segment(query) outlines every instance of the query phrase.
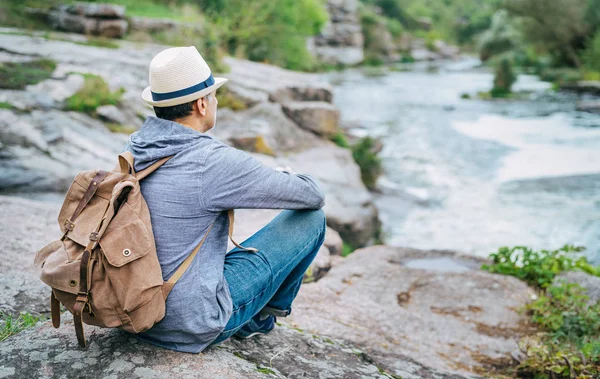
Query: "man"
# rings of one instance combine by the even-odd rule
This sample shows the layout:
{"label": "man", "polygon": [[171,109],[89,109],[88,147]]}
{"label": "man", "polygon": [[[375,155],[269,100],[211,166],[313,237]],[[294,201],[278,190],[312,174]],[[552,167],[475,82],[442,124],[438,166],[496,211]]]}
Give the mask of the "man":
{"label": "man", "polygon": [[[291,305],[300,287],[303,276],[323,242],[325,230],[324,195],[315,180],[308,176],[268,168],[246,153],[216,140],[204,133],[216,126],[218,100],[215,91],[228,80],[213,77],[210,69],[195,47],[178,47],[165,50],[154,57],[150,65],[150,86],[143,91],[142,98],[153,107],[157,117],[148,117],[139,131],[132,134],[125,148],[134,155],[136,173],[166,155],[174,157],[141,182],[141,189],[150,211],[157,251],[164,279],[168,279],[208,232],[205,242],[189,268],[177,283],[167,299],[165,318],[159,323],[137,337],[153,344],[178,351],[197,353],[232,336],[247,337],[272,330],[277,317],[286,317],[291,311]],[[241,244],[258,250],[254,251],[238,247],[226,254],[229,223],[226,210],[238,208],[263,208],[286,209],[270,223]]]}

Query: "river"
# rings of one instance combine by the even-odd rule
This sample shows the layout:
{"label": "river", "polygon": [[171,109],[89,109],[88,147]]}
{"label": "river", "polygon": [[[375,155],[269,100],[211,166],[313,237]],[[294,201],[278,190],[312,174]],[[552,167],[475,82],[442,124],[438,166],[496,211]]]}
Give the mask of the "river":
{"label": "river", "polygon": [[385,242],[391,245],[430,249],[452,249],[479,256],[485,256],[503,246],[525,245],[538,249],[556,249],[567,243],[587,247],[585,253],[594,264],[600,263],[600,116],[576,111],[577,95],[553,92],[549,83],[542,82],[534,76],[520,75],[514,90],[527,92],[522,100],[487,101],[461,98],[461,94],[490,90],[494,75],[465,62],[446,65],[433,70],[421,66],[405,71],[391,71],[379,76],[359,69],[326,75],[334,86],[334,102],[341,109],[342,124],[350,128],[350,133],[359,136],[368,134],[379,138],[385,143],[381,155],[385,172],[378,182],[381,193],[376,195],[382,221]]}

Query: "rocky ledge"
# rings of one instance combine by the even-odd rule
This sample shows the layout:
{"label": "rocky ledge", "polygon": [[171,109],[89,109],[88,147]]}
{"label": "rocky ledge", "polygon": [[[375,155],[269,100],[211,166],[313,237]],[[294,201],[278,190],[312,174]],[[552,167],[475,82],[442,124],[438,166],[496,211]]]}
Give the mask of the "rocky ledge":
{"label": "rocky ledge", "polygon": [[[10,109],[0,109],[0,192],[64,192],[77,172],[92,168],[112,169],[116,163],[116,158],[127,138],[126,134],[111,133],[107,126],[116,124],[131,129],[139,128],[145,117],[155,113],[141,99],[140,93],[147,84],[147,68],[152,57],[167,46],[134,44],[122,40],[120,48],[112,49],[80,45],[82,36],[67,34],[56,35],[56,39],[18,34],[20,30],[4,28],[0,37],[0,62],[23,62],[44,58],[55,61],[57,66],[51,78],[21,90],[0,90],[0,102],[8,104]],[[317,75],[295,72],[268,65],[231,58],[225,58],[230,71],[221,75],[230,79],[224,89],[247,109],[235,112],[225,108],[220,110],[217,127],[210,133],[234,146],[256,154],[257,158],[273,166],[291,166],[295,171],[315,175],[322,183],[327,193],[326,211],[330,226],[340,232],[344,241],[356,247],[365,246],[373,239],[380,225],[372,196],[361,181],[360,172],[349,151],[330,142],[327,137],[338,131],[339,110],[332,104],[333,94],[332,87]],[[113,92],[120,89],[124,92],[118,105],[101,106],[91,114],[68,111],[65,100],[76,94],[85,83],[81,73],[101,76]]]}
{"label": "rocky ledge", "polygon": [[[535,297],[535,291],[516,278],[489,273],[478,268],[488,260],[466,256],[452,251],[430,251],[384,246],[374,246],[361,249],[344,258],[338,255],[331,256],[329,267],[317,279],[302,285],[290,316],[278,320],[279,324],[272,333],[247,340],[230,339],[197,355],[177,353],[150,346],[121,331],[86,327],[89,345],[85,350],[78,347],[69,314],[64,314],[63,326],[55,330],[49,321],[43,322],[0,343],[0,378],[89,376],[119,378],[139,377],[254,378],[269,376],[281,378],[479,378],[499,367],[514,363],[512,357],[518,354],[518,339],[535,331],[518,309]],[[0,196],[0,205],[11,217],[0,217],[0,279],[0,311],[15,314],[23,312],[48,313],[48,289],[37,278],[32,262],[36,250],[55,237],[58,230],[55,219],[59,205],[49,199],[45,202]],[[246,210],[237,215],[235,232],[239,239],[250,235],[273,217],[277,212]],[[594,298],[600,295],[600,281],[581,273],[569,273],[561,277],[587,287]],[[339,246],[332,233],[328,238],[326,250],[336,251]]]}

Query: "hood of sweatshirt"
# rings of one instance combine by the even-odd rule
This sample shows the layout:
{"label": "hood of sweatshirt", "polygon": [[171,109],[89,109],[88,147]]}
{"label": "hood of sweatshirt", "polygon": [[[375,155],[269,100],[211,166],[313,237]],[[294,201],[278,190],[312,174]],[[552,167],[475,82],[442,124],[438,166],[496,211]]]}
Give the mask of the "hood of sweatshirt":
{"label": "hood of sweatshirt", "polygon": [[212,138],[204,133],[199,132],[175,122],[158,118],[150,115],[145,121],[139,130],[131,134],[128,141],[123,150],[124,151],[130,151],[134,157],[134,168],[136,172],[142,170],[163,157],[174,155],[199,143],[202,138]]}

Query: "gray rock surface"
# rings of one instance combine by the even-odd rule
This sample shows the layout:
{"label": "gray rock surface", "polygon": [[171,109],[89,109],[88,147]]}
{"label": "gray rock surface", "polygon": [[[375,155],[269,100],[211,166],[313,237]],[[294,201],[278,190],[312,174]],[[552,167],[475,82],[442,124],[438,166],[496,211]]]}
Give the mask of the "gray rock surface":
{"label": "gray rock surface", "polygon": [[286,115],[295,122],[302,128],[313,132],[322,136],[330,136],[339,131],[340,111],[332,104],[324,102],[303,101],[301,102],[288,102],[283,105],[283,109]]}
{"label": "gray rock surface", "polygon": [[33,262],[34,254],[47,243],[60,238],[60,230],[56,221],[61,203],[32,201],[15,197],[0,196],[0,209],[2,209],[0,220],[0,312],[15,315],[22,311],[38,313],[49,311],[49,289],[38,278]]}
{"label": "gray rock surface", "polygon": [[338,232],[328,226],[325,239],[324,244],[329,250],[332,255],[341,255],[343,247],[343,242],[341,237]]}
{"label": "gray rock surface", "polygon": [[96,108],[96,114],[106,121],[123,125],[127,124],[128,120],[127,116],[122,112],[114,105],[106,105]]}
{"label": "gray rock surface", "polygon": [[600,81],[581,81],[573,83],[566,83],[560,86],[561,90],[573,91],[579,93],[587,93],[595,95],[600,95]]}
{"label": "gray rock surface", "polygon": [[309,50],[321,61],[331,64],[353,65],[361,63],[364,58],[363,44],[364,40],[358,15],[358,0],[329,0],[327,3],[327,10],[329,14],[329,21],[322,29],[320,33],[309,42]]}
{"label": "gray rock surface", "polygon": [[[237,378],[304,378],[309,377],[332,378],[392,378],[389,374],[359,348],[323,336],[319,336],[280,323],[268,336],[261,336],[248,340],[229,340],[207,349],[202,354],[188,354],[172,352],[142,343],[123,332],[86,326],[89,346],[84,350],[77,346],[71,318],[66,316],[60,329],[54,329],[49,322],[10,338],[0,345],[0,376],[8,378],[54,377],[153,378],[173,377],[178,378],[232,379]],[[417,367],[425,374],[424,378],[442,378],[436,372],[410,362],[411,367]]]}
{"label": "gray rock surface", "polygon": [[577,104],[577,110],[585,112],[593,113],[597,113],[600,114],[600,101],[596,100],[597,101],[588,101]]}
{"label": "gray rock surface", "polygon": [[117,164],[117,156],[127,140],[127,136],[110,133],[102,123],[86,115],[74,112],[48,111],[35,110],[27,114],[17,114],[8,110],[0,110],[0,139],[2,146],[1,152],[4,159],[0,160],[0,191],[36,192],[41,191],[65,191],[78,171],[93,169],[112,169]]}
{"label": "gray rock surface", "polygon": [[125,7],[120,5],[107,3],[78,2],[73,4],[66,4],[57,6],[56,9],[67,13],[89,17],[93,17],[109,19],[121,19],[125,17]]}
{"label": "gray rock surface", "polygon": [[304,101],[322,101],[331,102],[333,92],[331,86],[327,83],[317,74],[313,74],[296,72],[280,68],[275,66],[228,57],[223,60],[230,68],[230,72],[225,75],[235,87],[240,87],[250,91],[267,94],[270,101],[282,103],[289,100]]}
{"label": "gray rock surface", "polygon": [[226,141],[239,148],[253,152],[271,155],[281,155],[301,151],[311,147],[322,144],[321,140],[311,133],[300,128],[285,115],[280,104],[266,102],[262,102],[246,110],[238,112],[233,112],[227,109],[219,109],[217,124],[215,128],[208,133],[221,140]]}
{"label": "gray rock surface", "polygon": [[[344,339],[364,348],[366,352],[392,374],[407,378],[420,378],[400,363],[409,357],[420,363],[445,372],[463,373],[467,371],[485,372],[493,361],[510,362],[510,352],[517,346],[518,336],[528,332],[527,316],[520,316],[515,310],[531,300],[536,293],[524,283],[513,277],[491,274],[477,269],[484,260],[471,258],[447,251],[426,251],[380,246],[357,250],[332,268],[325,277],[317,282],[303,285],[296,300],[295,307],[289,318],[292,322],[313,333]],[[427,259],[428,264],[417,268],[407,267],[408,263],[418,259]],[[440,259],[452,262],[454,266],[462,266],[465,270],[459,271],[447,264],[435,265]]]}
{"label": "gray rock surface", "polygon": [[559,284],[562,282],[572,283],[576,283],[586,289],[586,293],[589,298],[588,303],[593,304],[600,302],[600,277],[593,276],[584,272],[574,271],[568,271],[560,274],[556,276],[553,284]]}

